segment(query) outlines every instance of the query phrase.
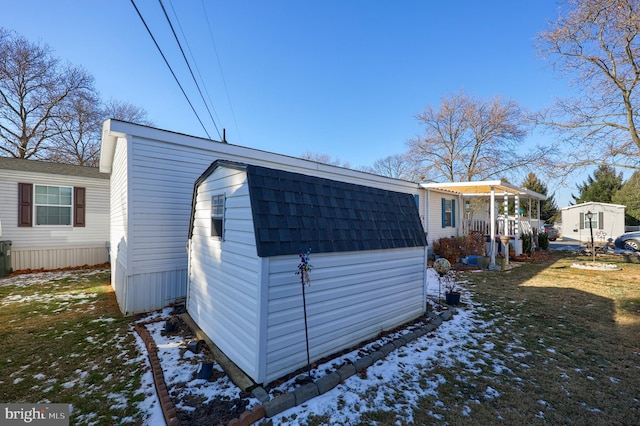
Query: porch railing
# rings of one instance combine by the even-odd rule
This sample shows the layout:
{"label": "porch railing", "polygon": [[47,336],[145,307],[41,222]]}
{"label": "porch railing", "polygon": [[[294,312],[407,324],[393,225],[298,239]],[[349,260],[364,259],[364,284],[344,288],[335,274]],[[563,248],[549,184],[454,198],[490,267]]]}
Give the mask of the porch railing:
{"label": "porch railing", "polygon": [[[490,222],[482,219],[468,219],[463,221],[463,230],[464,234],[468,234],[473,231],[480,232],[485,235],[490,235]],[[505,222],[505,217],[498,217],[496,221],[496,234],[505,235],[515,235],[515,217],[510,216]],[[531,220],[519,218],[519,234],[530,233],[533,229],[538,227],[538,220],[535,219]]]}

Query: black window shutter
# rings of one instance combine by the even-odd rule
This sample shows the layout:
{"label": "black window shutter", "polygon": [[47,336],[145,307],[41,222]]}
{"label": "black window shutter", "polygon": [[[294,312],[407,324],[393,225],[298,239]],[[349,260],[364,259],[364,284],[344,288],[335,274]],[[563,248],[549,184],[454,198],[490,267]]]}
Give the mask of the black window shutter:
{"label": "black window shutter", "polygon": [[29,183],[18,183],[18,227],[33,227],[33,185]]}
{"label": "black window shutter", "polygon": [[584,229],[584,213],[580,213],[579,222],[579,229]]}
{"label": "black window shutter", "polygon": [[85,227],[85,188],[81,187],[74,187],[74,227]]}
{"label": "black window shutter", "polygon": [[441,201],[441,227],[444,228],[446,227],[446,210],[445,212],[446,206],[446,202],[444,198],[442,198]]}
{"label": "black window shutter", "polygon": [[603,222],[604,218],[604,214],[603,212],[599,212],[598,215],[598,228],[600,229],[604,229],[604,225]]}

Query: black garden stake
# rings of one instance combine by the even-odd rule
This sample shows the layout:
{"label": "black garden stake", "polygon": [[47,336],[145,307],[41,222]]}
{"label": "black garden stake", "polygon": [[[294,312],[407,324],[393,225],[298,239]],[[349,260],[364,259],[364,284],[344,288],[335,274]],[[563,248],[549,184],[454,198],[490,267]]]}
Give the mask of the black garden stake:
{"label": "black garden stake", "polygon": [[300,257],[300,262],[298,266],[298,272],[295,273],[301,276],[301,281],[302,286],[303,306],[304,316],[305,330],[306,346],[307,360],[307,369],[309,378],[311,378],[310,363],[310,357],[309,344],[308,331],[307,316],[306,307],[305,284],[310,285],[310,279],[309,272],[313,266],[309,264],[310,253],[310,249],[305,253],[301,251],[299,255]]}

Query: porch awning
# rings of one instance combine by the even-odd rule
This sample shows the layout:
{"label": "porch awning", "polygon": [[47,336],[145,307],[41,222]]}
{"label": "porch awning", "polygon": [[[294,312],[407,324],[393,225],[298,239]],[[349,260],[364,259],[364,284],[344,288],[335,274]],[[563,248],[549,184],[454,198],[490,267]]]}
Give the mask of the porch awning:
{"label": "porch awning", "polygon": [[507,194],[513,196],[517,195],[523,197],[540,200],[545,200],[547,196],[525,188],[521,188],[500,180],[492,181],[453,182],[437,183],[421,183],[420,186],[426,189],[434,189],[445,190],[455,192],[465,196],[489,196],[493,190],[495,195],[500,195]]}

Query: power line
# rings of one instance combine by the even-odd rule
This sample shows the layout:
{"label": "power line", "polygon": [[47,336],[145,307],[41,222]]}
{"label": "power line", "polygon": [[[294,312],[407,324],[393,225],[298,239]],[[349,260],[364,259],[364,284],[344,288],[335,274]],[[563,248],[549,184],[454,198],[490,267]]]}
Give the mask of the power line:
{"label": "power line", "polygon": [[199,86],[191,67],[180,42],[165,8],[162,0],[158,0],[161,7],[165,17],[170,27],[175,40],[179,48],[185,62],[194,82],[204,104],[209,114],[210,118],[213,123],[220,138],[222,139],[220,133],[206,101]]}
{"label": "power line", "polygon": [[205,19],[206,19],[210,35],[213,47],[216,57],[226,94],[229,105],[236,129],[238,133],[238,138],[241,140],[239,127],[237,123],[236,116],[232,105],[231,100],[224,75],[222,67],[215,42],[212,29],[210,23],[204,0],[200,0],[204,11]]}
{"label": "power line", "polygon": [[159,45],[156,40],[141,13],[136,5],[134,0],[130,0],[138,15],[155,45],[162,57],[182,92],[184,96],[202,127],[205,133],[210,140],[211,138],[198,114],[182,86]]}
{"label": "power line", "polygon": [[[213,102],[209,93],[207,86],[198,66],[197,62],[189,44],[188,39],[181,25],[180,20],[171,0],[170,5],[171,7],[182,36],[185,41],[186,45],[191,57],[199,78],[203,86],[208,100],[211,105],[213,105]],[[220,124],[222,121],[218,115],[216,110],[212,106],[214,115]]]}

